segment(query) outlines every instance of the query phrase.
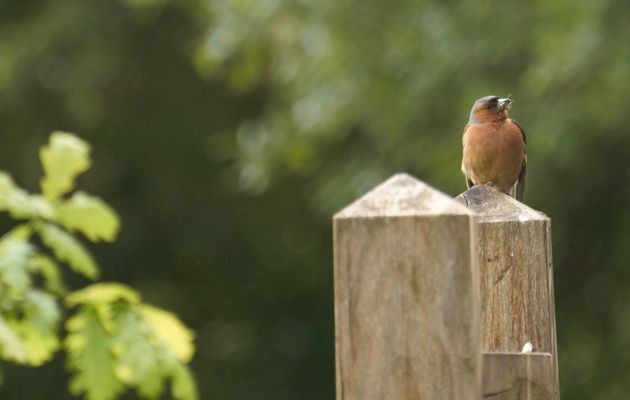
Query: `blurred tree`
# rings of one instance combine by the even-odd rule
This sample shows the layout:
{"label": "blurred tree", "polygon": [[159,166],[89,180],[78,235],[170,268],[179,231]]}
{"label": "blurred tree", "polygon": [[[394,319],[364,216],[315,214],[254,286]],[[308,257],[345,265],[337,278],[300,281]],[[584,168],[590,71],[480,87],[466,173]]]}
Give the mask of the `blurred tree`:
{"label": "blurred tree", "polygon": [[212,3],[213,17],[207,39],[200,45],[195,60],[200,71],[221,76],[240,93],[264,83],[272,88],[260,119],[243,121],[236,130],[241,187],[259,192],[271,184],[274,177],[289,173],[303,178],[312,194],[309,205],[326,215],[398,170],[407,170],[453,194],[465,188],[458,173],[461,131],[473,100],[487,94],[513,95],[517,102],[513,113],[529,133],[528,203],[551,214],[555,228],[558,310],[562,393],[569,398],[599,399],[622,398],[629,388],[622,375],[628,372],[630,303],[624,293],[629,287],[616,279],[630,275],[627,265],[630,224],[630,169],[626,160],[630,139],[624,110],[630,99],[630,48],[625,44],[630,37],[627,20],[630,8],[624,1],[551,1],[517,4],[498,1],[425,2],[313,2],[220,0]]}
{"label": "blurred tree", "polygon": [[[107,172],[84,177],[84,188],[96,188],[118,208],[126,224],[115,250],[94,250],[108,263],[107,278],[131,282],[150,301],[175,310],[199,332],[199,356],[193,361],[203,398],[321,399],[334,397],[330,214],[392,173],[405,170],[453,195],[465,189],[459,170],[461,133],[473,100],[486,94],[512,95],[516,102],[513,113],[528,133],[529,154],[527,203],[549,214],[554,224],[560,370],[563,397],[574,399],[623,399],[628,390],[630,319],[629,281],[630,171],[627,161],[628,135],[623,111],[629,100],[630,58],[628,18],[630,5],[621,0],[553,0],[519,4],[502,1],[353,1],[217,0],[88,2],[68,0],[53,3],[4,1],[0,6],[0,105],[2,168],[20,172],[19,181],[34,185],[38,172],[28,157],[50,127],[83,132],[101,151],[97,161]],[[37,388],[12,383],[0,389],[0,397],[25,399],[41,399]],[[8,370],[8,382],[33,381],[35,375]],[[56,370],[36,377],[53,388],[60,377]],[[48,398],[65,398],[47,391]]]}

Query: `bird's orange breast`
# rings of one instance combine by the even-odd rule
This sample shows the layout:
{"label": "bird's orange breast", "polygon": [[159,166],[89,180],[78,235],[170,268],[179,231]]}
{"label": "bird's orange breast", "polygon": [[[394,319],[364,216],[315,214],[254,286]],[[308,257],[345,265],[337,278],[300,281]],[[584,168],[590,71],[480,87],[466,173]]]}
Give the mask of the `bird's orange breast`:
{"label": "bird's orange breast", "polygon": [[507,193],[516,182],[525,158],[525,144],[521,130],[511,119],[486,123],[470,124],[466,129],[463,136],[463,152],[462,169],[469,180],[476,184],[489,184]]}

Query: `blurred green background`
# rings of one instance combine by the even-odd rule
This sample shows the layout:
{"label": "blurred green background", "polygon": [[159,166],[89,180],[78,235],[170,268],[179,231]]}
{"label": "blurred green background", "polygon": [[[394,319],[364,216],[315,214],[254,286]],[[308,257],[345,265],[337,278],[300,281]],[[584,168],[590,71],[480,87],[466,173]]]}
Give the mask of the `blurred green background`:
{"label": "blurred green background", "polygon": [[[218,0],[34,1],[4,0],[0,2],[0,169],[11,171],[18,183],[34,191],[41,173],[36,150],[56,128],[74,132],[94,144],[94,168],[82,178],[81,187],[108,200],[122,215],[123,227],[118,243],[93,247],[105,278],[137,286],[147,301],[174,311],[198,333],[198,352],[192,365],[204,399],[334,399],[334,359],[331,214],[395,172],[407,171],[453,196],[466,188],[460,172],[461,136],[473,100],[486,94],[512,95],[516,102],[512,114],[528,132],[528,179],[524,202],[552,217],[561,387],[565,399],[625,399],[630,391],[630,133],[627,122],[630,99],[630,3],[624,0],[467,1],[299,0]],[[1,399],[69,399],[61,355],[51,365],[38,369],[5,366]]]}

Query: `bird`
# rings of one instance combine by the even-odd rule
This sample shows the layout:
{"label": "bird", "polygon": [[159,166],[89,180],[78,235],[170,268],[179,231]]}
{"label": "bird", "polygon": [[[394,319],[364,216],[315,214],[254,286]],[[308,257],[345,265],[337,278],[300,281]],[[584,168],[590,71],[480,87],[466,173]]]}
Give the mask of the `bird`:
{"label": "bird", "polygon": [[508,111],[511,107],[513,102],[510,97],[502,98],[495,96],[486,96],[476,100],[471,110],[468,123],[465,127],[462,139],[463,152],[461,169],[465,177],[468,190],[475,185],[488,185],[514,197],[522,203],[525,187],[526,167],[527,161],[525,132],[516,121],[508,117]]}

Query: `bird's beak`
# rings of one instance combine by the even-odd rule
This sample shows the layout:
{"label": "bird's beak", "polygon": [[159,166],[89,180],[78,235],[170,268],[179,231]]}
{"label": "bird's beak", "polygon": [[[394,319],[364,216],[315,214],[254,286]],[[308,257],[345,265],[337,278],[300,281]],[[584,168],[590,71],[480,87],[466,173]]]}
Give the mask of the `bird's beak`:
{"label": "bird's beak", "polygon": [[513,101],[509,98],[500,98],[497,103],[497,107],[499,111],[509,110],[511,106],[512,102]]}

